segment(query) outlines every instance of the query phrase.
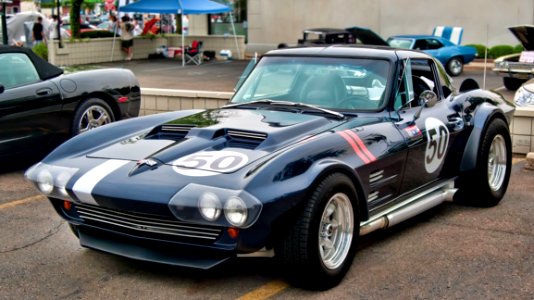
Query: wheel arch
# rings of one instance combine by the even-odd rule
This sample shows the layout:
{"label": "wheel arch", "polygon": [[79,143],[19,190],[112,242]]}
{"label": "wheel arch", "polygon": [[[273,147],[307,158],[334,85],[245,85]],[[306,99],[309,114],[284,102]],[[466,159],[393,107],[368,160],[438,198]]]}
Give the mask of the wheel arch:
{"label": "wheel arch", "polygon": [[75,113],[79,108],[83,104],[90,99],[94,98],[102,100],[109,106],[112,110],[114,121],[118,121],[122,118],[121,114],[120,109],[116,100],[110,95],[106,93],[100,91],[96,91],[81,96],[81,98],[74,110]]}
{"label": "wheel arch", "polygon": [[487,125],[491,123],[495,119],[502,119],[507,126],[508,123],[504,114],[501,110],[493,108],[488,105],[481,105],[477,110],[477,111],[473,118],[473,129],[467,141],[466,147],[465,147],[460,166],[460,172],[464,172],[474,170],[478,161],[479,149],[481,143],[484,135],[487,129]]}

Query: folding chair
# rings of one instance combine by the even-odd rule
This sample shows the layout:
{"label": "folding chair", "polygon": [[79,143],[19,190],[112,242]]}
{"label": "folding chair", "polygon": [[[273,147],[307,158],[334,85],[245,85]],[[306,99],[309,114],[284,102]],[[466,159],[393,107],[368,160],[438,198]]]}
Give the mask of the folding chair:
{"label": "folding chair", "polygon": [[186,65],[187,64],[191,62],[195,63],[196,65],[200,65],[202,62],[202,48],[203,42],[201,41],[194,40],[191,45],[191,47],[187,47],[185,50]]}

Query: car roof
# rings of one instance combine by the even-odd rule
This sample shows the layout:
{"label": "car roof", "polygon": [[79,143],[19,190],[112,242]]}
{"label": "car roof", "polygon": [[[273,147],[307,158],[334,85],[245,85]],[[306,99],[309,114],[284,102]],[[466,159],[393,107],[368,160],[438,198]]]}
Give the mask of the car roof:
{"label": "car roof", "polygon": [[334,28],[314,28],[312,29],[305,29],[304,32],[310,32],[325,33],[329,34],[342,33],[350,33],[344,29]]}
{"label": "car roof", "polygon": [[431,58],[428,54],[418,51],[414,51],[406,49],[397,49],[388,47],[359,45],[331,45],[324,47],[304,47],[286,48],[268,51],[264,56],[305,56],[328,57],[357,57],[380,58],[387,59],[391,61],[410,57],[413,58]]}
{"label": "car roof", "polygon": [[63,74],[63,70],[49,63],[37,55],[29,48],[24,47],[12,46],[0,45],[0,54],[5,53],[24,53],[30,58],[34,65],[39,75],[39,77],[43,80],[57,76]]}
{"label": "car roof", "polygon": [[397,36],[392,36],[389,38],[401,38],[418,39],[424,39],[429,38],[442,39],[441,37],[432,35],[395,35]]}

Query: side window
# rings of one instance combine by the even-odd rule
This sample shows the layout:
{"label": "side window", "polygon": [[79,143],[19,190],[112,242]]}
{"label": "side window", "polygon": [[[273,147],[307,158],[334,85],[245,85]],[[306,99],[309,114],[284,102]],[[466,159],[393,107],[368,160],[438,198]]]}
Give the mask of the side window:
{"label": "side window", "polygon": [[438,94],[437,86],[440,81],[436,80],[435,73],[432,66],[433,64],[431,60],[423,59],[408,59],[403,64],[403,69],[402,79],[399,86],[399,89],[396,95],[394,109],[397,109],[403,106],[410,107],[415,107],[421,104],[419,100],[421,95],[424,91],[431,90]]}
{"label": "side window", "polygon": [[435,39],[428,39],[427,41],[428,47],[427,49],[431,50],[438,49],[442,47],[443,47],[443,45],[439,40]]}
{"label": "side window", "polygon": [[417,39],[414,45],[414,49],[419,50],[425,50],[429,49],[428,45],[426,40],[422,39],[419,39],[418,41]]}
{"label": "side window", "polygon": [[36,82],[40,80],[39,76],[33,64],[27,55],[22,53],[6,53],[0,55],[0,64],[2,67],[0,70],[0,84],[4,85],[6,89],[31,83]]}

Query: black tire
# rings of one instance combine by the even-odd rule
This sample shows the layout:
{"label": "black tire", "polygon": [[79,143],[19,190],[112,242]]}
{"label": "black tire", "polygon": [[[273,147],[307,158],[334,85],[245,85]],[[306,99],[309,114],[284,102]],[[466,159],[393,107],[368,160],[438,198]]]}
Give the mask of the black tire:
{"label": "black tire", "polygon": [[464,174],[460,179],[460,183],[457,200],[461,203],[473,206],[484,207],[490,207],[498,204],[506,192],[510,178],[512,154],[511,147],[511,141],[508,128],[505,122],[501,119],[494,119],[488,126],[482,139],[477,160],[476,169],[468,174]]}
{"label": "black tire", "polygon": [[101,126],[115,121],[115,118],[113,114],[112,110],[106,102],[100,99],[96,98],[92,98],[87,100],[77,108],[74,114],[71,131],[73,136],[77,135],[84,132]]}
{"label": "black tire", "polygon": [[520,79],[509,77],[503,77],[503,83],[506,89],[514,91],[518,89],[525,81]]}
{"label": "black tire", "polygon": [[447,62],[446,67],[447,73],[452,76],[459,76],[463,71],[463,65],[464,67],[463,61],[461,57],[453,57]]}
{"label": "black tire", "polygon": [[323,290],[333,287],[341,281],[351,265],[355,253],[357,241],[359,234],[359,214],[357,194],[353,184],[349,178],[342,174],[336,173],[328,176],[316,186],[303,210],[283,241],[275,246],[275,253],[287,269],[288,280],[294,284],[308,289]]}

